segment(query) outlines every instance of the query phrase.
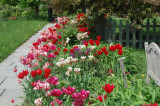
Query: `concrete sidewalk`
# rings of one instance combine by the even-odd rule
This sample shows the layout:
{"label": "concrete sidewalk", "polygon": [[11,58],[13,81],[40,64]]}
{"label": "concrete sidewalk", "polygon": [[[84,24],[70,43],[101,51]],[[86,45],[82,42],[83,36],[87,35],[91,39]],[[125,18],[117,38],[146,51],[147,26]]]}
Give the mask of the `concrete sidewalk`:
{"label": "concrete sidewalk", "polygon": [[[40,36],[40,32],[48,27],[51,27],[55,25],[51,23],[50,23],[45,26],[37,33],[31,37],[31,38],[18,48],[16,49],[14,53],[13,53],[9,56],[1,63],[0,64],[0,106],[14,106],[21,105],[25,99],[21,97],[23,97],[25,96],[23,92],[22,86],[20,86],[17,82],[18,79],[17,78],[16,73],[13,72],[13,69],[16,65],[18,70],[17,73],[21,72],[24,68],[24,66],[20,64],[19,57],[27,54],[29,50],[29,46],[31,46],[33,42],[37,40]],[[12,97],[15,101],[12,105],[11,101]]]}

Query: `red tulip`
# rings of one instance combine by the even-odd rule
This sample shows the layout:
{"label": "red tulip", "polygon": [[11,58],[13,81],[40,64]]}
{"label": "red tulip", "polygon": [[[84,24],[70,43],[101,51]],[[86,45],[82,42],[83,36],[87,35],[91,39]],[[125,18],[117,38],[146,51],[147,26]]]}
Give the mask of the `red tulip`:
{"label": "red tulip", "polygon": [[113,73],[113,72],[110,67],[109,71],[106,72],[109,73]]}
{"label": "red tulip", "polygon": [[29,70],[24,70],[26,71],[22,70],[24,71],[22,72],[24,76],[27,76],[29,72],[27,71]]}
{"label": "red tulip", "polygon": [[[97,99],[101,102],[103,102],[103,95],[97,95],[99,96],[95,99]],[[104,98],[105,101],[107,99],[107,95],[105,95]]]}
{"label": "red tulip", "polygon": [[67,52],[67,48],[66,48],[62,50],[65,52]]}
{"label": "red tulip", "polygon": [[47,42],[47,39],[45,38],[42,39],[43,42]]}
{"label": "red tulip", "polygon": [[121,50],[123,49],[123,45],[122,47],[120,44],[116,44],[118,45],[115,45],[116,49]]}
{"label": "red tulip", "polygon": [[72,49],[70,49],[70,53],[74,53],[74,50]]}
{"label": "red tulip", "polygon": [[88,31],[87,33],[89,36],[90,32],[90,31]]}
{"label": "red tulip", "polygon": [[96,56],[98,54],[94,53],[93,52],[93,56]]}
{"label": "red tulip", "polygon": [[92,39],[90,39],[89,42],[91,45],[94,45],[94,40]]}
{"label": "red tulip", "polygon": [[101,38],[101,36],[97,36],[97,37],[98,42]]}
{"label": "red tulip", "polygon": [[15,101],[14,99],[11,99],[11,100],[12,105]]}
{"label": "red tulip", "polygon": [[100,44],[99,40],[95,40],[96,45],[98,46]]}
{"label": "red tulip", "polygon": [[106,51],[106,47],[105,46],[100,49],[105,53]]}
{"label": "red tulip", "polygon": [[22,79],[24,78],[24,74],[21,72],[20,72],[17,77],[17,78]]}
{"label": "red tulip", "polygon": [[38,69],[36,73],[39,75],[43,74],[42,73],[42,70],[40,69]]}
{"label": "red tulip", "polygon": [[114,84],[110,85],[111,84],[105,84],[105,87],[101,87],[107,92],[105,93],[111,93],[112,92],[114,88]]}
{"label": "red tulip", "polygon": [[45,69],[45,71],[44,69],[45,73],[49,75],[51,73],[51,69]]}
{"label": "red tulip", "polygon": [[57,38],[60,39],[61,39],[61,35],[58,35]]}
{"label": "red tulip", "polygon": [[31,73],[30,73],[33,78],[36,76],[37,72],[35,71],[31,71]]}
{"label": "red tulip", "polygon": [[108,55],[109,51],[105,51],[105,53],[104,51],[105,55]]}
{"label": "red tulip", "polygon": [[49,77],[49,74],[44,74],[44,77],[47,78]]}
{"label": "red tulip", "polygon": [[99,55],[102,55],[102,51],[100,50],[101,51],[97,51],[98,56]]}
{"label": "red tulip", "polygon": [[119,53],[117,54],[122,55],[123,52],[125,52],[121,50],[117,52]]}
{"label": "red tulip", "polygon": [[114,45],[110,46],[109,48],[111,51],[115,51],[116,50],[116,46],[112,46]]}
{"label": "red tulip", "polygon": [[88,42],[86,42],[83,44],[87,47],[88,46]]}
{"label": "red tulip", "polygon": [[53,41],[52,39],[52,44],[57,44],[55,43],[59,40],[55,39]]}
{"label": "red tulip", "polygon": [[[145,102],[145,106],[153,106],[157,106],[159,105],[155,103],[152,105],[152,102],[151,105],[149,104],[147,105]],[[142,103],[141,106],[143,106]]]}
{"label": "red tulip", "polygon": [[58,51],[55,51],[54,54],[57,55],[58,55]]}

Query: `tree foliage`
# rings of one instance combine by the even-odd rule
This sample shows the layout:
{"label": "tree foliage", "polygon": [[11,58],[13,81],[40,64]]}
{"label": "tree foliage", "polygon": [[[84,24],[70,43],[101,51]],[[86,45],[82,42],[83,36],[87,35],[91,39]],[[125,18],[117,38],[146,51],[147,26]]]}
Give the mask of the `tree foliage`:
{"label": "tree foliage", "polygon": [[159,11],[160,9],[160,0],[64,0],[53,0],[52,2],[52,6],[57,14],[61,14],[65,12],[71,13],[76,12],[77,9],[83,9],[83,7],[88,8],[91,14],[96,12],[100,15],[102,15],[107,14],[111,16],[111,15],[115,14],[120,17],[126,17],[132,21],[132,23],[136,24],[140,24],[145,18],[150,18],[154,16],[158,9]]}

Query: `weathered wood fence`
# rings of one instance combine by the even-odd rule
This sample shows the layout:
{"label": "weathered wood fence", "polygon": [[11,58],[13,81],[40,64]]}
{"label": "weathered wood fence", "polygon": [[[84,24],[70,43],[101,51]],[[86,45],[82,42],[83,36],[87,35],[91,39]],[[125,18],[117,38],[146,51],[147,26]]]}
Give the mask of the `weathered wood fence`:
{"label": "weathered wood fence", "polygon": [[146,82],[149,83],[150,83],[150,78],[154,79],[158,86],[160,86],[160,49],[157,44],[153,42],[148,45],[148,42],[145,42],[145,50],[146,54],[147,66],[147,77]]}
{"label": "weathered wood fence", "polygon": [[124,46],[129,46],[139,48],[144,48],[144,42],[156,42],[159,46],[160,44],[160,25],[157,25],[155,18],[153,21],[153,25],[152,23],[151,25],[148,19],[147,22],[144,26],[143,24],[141,29],[134,28],[136,27],[130,26],[129,20],[128,22],[127,20],[125,24],[123,23],[122,25],[122,20],[117,23],[116,21],[110,18],[108,20],[102,19],[96,26],[96,30],[97,34],[101,35],[104,40],[108,43],[109,43],[113,42],[122,44]]}

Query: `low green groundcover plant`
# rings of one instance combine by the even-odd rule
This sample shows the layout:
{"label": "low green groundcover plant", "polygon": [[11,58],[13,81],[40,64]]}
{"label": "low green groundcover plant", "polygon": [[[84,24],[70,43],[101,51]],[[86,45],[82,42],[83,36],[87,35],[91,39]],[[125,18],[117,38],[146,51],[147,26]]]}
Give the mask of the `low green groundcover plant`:
{"label": "low green groundcover plant", "polygon": [[39,20],[32,20],[16,19],[16,17],[13,17],[8,20],[6,21],[0,21],[0,27],[1,25],[0,32],[0,40],[1,38],[0,46],[0,62],[4,59],[10,54],[18,47],[21,45],[34,34],[40,29],[47,23],[47,21]]}
{"label": "low green groundcover plant", "polygon": [[[158,106],[157,102],[160,103],[160,89],[156,84],[150,85],[145,85],[145,78],[139,64],[136,69],[136,60],[133,55],[133,50],[125,48],[119,44],[107,44],[102,42],[100,35],[93,39],[90,37],[92,36],[89,30],[91,28],[87,24],[87,16],[82,13],[72,17],[58,17],[54,27],[48,28],[41,33],[40,37],[37,41],[33,43],[30,52],[25,56],[21,56],[20,59],[21,63],[25,66],[25,70],[17,74],[18,82],[23,86],[26,98],[24,105],[49,106],[62,106],[60,105],[69,106],[73,105],[76,106],[85,106],[89,105],[94,106],[144,106],[142,105],[149,106],[148,104],[155,104],[152,106]],[[122,57],[126,57],[125,61],[126,69],[126,74],[128,86],[128,90],[124,88],[123,81],[118,59]],[[13,72],[17,72],[17,68],[15,67]]]}

